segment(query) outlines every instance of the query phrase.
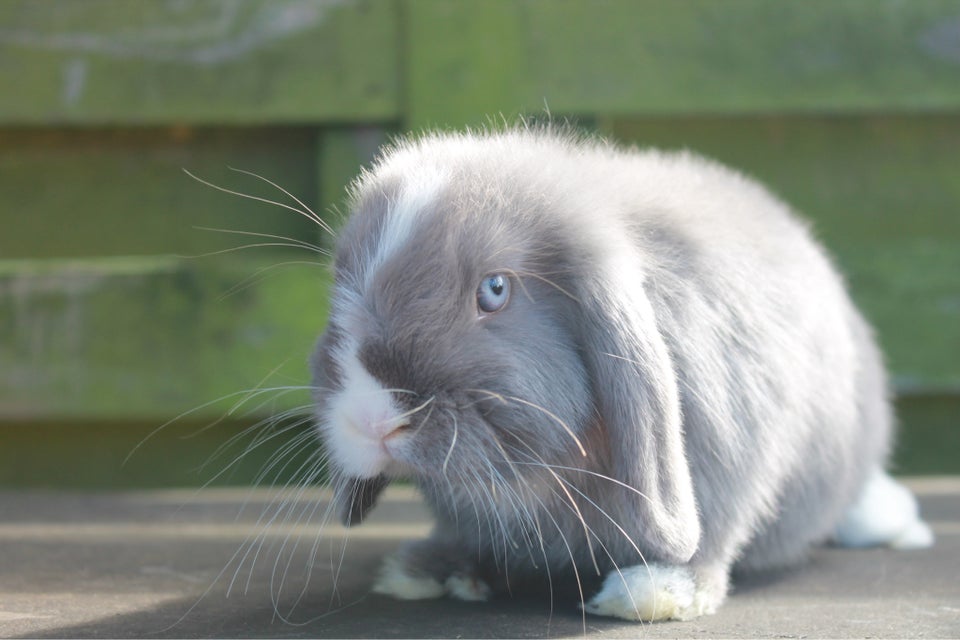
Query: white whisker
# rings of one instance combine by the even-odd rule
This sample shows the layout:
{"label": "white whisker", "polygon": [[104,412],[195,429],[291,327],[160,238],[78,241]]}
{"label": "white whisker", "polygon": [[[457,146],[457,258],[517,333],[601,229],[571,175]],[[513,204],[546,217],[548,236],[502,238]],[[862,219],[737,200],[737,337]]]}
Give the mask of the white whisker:
{"label": "white whisker", "polygon": [[505,404],[509,401],[515,402],[536,409],[551,418],[561,426],[574,442],[578,448],[580,453],[583,457],[587,457],[587,452],[580,440],[569,426],[560,418],[555,414],[547,409],[535,403],[518,397],[502,394],[487,390],[479,389],[468,389],[465,391],[485,394],[500,401]]}
{"label": "white whisker", "polygon": [[302,207],[302,210],[293,210],[305,215],[333,237],[337,237],[335,231],[315,212],[311,209],[298,198],[286,189],[265,177],[247,170],[231,167],[227,167],[233,171],[248,175],[263,181],[277,189],[289,197]]}
{"label": "white whisker", "polygon": [[[597,575],[601,575],[601,571],[597,562],[589,533],[590,529],[577,503],[557,473],[547,466],[543,467],[557,483],[566,496],[567,502],[584,529],[585,539],[590,557]],[[517,438],[518,442],[529,448],[534,455],[537,455],[532,447],[521,439]]]}
{"label": "white whisker", "polygon": [[[592,507],[612,524],[633,549],[646,569],[651,580],[653,580],[652,571],[643,553],[630,535],[619,522],[595,501],[577,487],[575,483],[554,474],[558,481],[562,482],[588,502]],[[601,474],[597,474],[586,470],[553,465],[547,463],[531,449],[531,457],[536,461],[529,463],[517,462],[517,464],[534,466],[547,469],[552,468],[573,471],[582,471],[606,480],[610,480],[623,487],[629,489],[633,488]],[[598,543],[610,559],[613,566],[624,585],[632,606],[639,617],[639,609],[633,598],[632,593],[620,567],[601,540],[593,533]],[[635,491],[639,495],[644,495],[638,491]],[[654,601],[654,610],[656,606]]]}
{"label": "white whisker", "polygon": [[[308,241],[292,237],[253,231],[200,226],[196,226],[194,228],[200,230],[228,234],[239,235],[263,238],[278,241],[278,243],[261,244],[254,244],[236,248],[237,249],[260,246],[284,246],[294,248],[301,248],[325,257],[329,257],[331,255],[330,251]],[[195,258],[206,257],[222,253],[225,251],[217,251],[194,256],[189,256]]]}
{"label": "white whisker", "polygon": [[435,397],[431,397],[421,404],[406,412],[400,414],[396,416],[395,420],[402,420],[406,418],[410,417],[421,411],[428,406],[434,401]]}
{"label": "white whisker", "polygon": [[[198,177],[184,167],[183,172],[198,182],[219,191],[240,197],[269,204],[286,209],[304,217],[319,225],[325,231],[335,236],[333,231],[321,218],[311,211],[304,211],[290,205],[265,198],[237,191],[220,186]],[[250,174],[260,178],[254,174]]]}
{"label": "white whisker", "polygon": [[454,427],[450,445],[443,462],[442,467],[442,474],[445,475],[447,474],[448,465],[456,443],[458,435],[458,422],[455,415],[452,416],[453,422],[453,427]]}

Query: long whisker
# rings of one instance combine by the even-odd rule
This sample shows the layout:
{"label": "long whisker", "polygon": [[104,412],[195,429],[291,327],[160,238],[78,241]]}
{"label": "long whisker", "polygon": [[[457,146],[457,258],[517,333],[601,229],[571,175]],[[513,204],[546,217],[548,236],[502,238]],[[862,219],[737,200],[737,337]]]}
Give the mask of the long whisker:
{"label": "long whisker", "polygon": [[[505,479],[501,473],[497,472],[497,475],[503,486],[509,491],[505,494],[512,502],[514,497],[521,508],[527,521],[536,523],[535,530],[540,531],[539,521],[527,505],[526,501],[516,491],[524,491],[525,485],[521,482],[516,483],[517,490],[513,490],[513,485]],[[501,458],[508,466],[515,479],[519,480],[521,477],[516,467],[500,441],[496,438],[491,439],[500,452]],[[532,563],[536,566],[535,560],[531,557]],[[544,563],[548,564],[545,556]],[[515,505],[515,512],[517,508]]]}
{"label": "long whisker", "polygon": [[276,263],[263,267],[259,269],[236,284],[219,296],[216,300],[219,302],[229,297],[266,281],[268,277],[267,273],[281,268],[296,266],[327,267],[327,266],[317,262],[305,260],[291,260]]}
{"label": "long whisker", "polygon": [[[252,431],[263,428],[269,428],[278,424],[282,421],[294,416],[308,416],[312,405],[302,405],[259,420],[219,445],[209,458],[200,468],[205,467],[207,463],[217,458],[227,449],[240,439]],[[224,414],[215,421],[199,429],[192,433],[181,437],[185,439],[194,438],[224,421],[229,414]],[[275,396],[250,409],[248,414],[256,411],[269,401],[294,390],[282,391]]]}
{"label": "long whisker", "polygon": [[[509,500],[509,492],[513,490],[507,484],[500,481],[501,477],[494,467],[488,462],[486,466],[489,483],[489,490],[484,482],[482,485],[490,503],[490,511],[493,515],[491,522],[495,522],[500,533],[500,538],[503,556],[503,565],[505,573],[509,565],[510,551],[521,548],[516,539],[516,531],[509,527],[499,507],[505,499]],[[521,535],[523,535],[523,530],[521,526]]]}
{"label": "long whisker", "polygon": [[[501,488],[500,494],[504,496],[507,504],[513,511],[515,521],[518,525],[527,550],[527,554],[534,568],[539,569],[534,553],[533,536],[527,525],[528,522],[538,540],[549,580],[551,580],[549,564],[545,551],[542,528],[534,510],[533,511],[520,493],[526,493],[524,483],[513,484],[507,481],[489,459],[486,463],[492,478]],[[509,464],[509,459],[504,460]],[[552,580],[550,586],[552,592]],[[505,573],[507,567],[505,562]]]}
{"label": "long whisker", "polygon": [[[505,539],[506,533],[498,512],[496,508],[496,502],[489,488],[476,469],[471,469],[467,472],[480,497],[485,499],[485,507],[478,507],[474,492],[468,490],[477,520],[478,558],[481,554],[483,525],[486,524],[489,542],[488,546],[493,555],[494,564],[498,569],[502,566],[497,542],[497,534],[494,528],[494,523],[498,526],[501,539]],[[463,484],[468,487],[468,482]]]}
{"label": "long whisker", "polygon": [[[196,600],[178,619],[159,632],[165,632],[174,628],[183,622],[200,604],[212,591],[214,587],[227,573],[229,569],[238,558],[242,558],[240,564],[234,574],[234,579],[230,582],[231,586],[246,557],[256,540],[261,538],[265,529],[261,528],[258,532],[251,532],[230,558],[204,591]],[[363,599],[345,605],[341,610],[353,606]],[[318,617],[319,619],[336,612],[330,611]],[[262,522],[263,514],[256,524],[259,526]],[[228,596],[230,591],[228,586]]]}
{"label": "long whisker", "polygon": [[[315,564],[322,537],[322,533],[333,511],[333,504],[332,500],[323,511],[317,529],[317,533],[314,537],[314,540],[309,553],[308,566],[312,568]],[[296,607],[306,595],[312,573],[312,571],[309,571],[304,585],[290,609],[290,616]],[[318,474],[322,473],[323,468],[316,468],[316,470],[311,470],[310,475],[302,481],[305,486],[314,482]],[[307,522],[311,521],[316,513],[320,510],[320,501],[315,501],[314,507],[307,518]]]}
{"label": "long whisker", "polygon": [[[231,415],[251,398],[259,394],[275,391],[279,388],[264,388],[260,389],[256,388],[232,392],[196,406],[181,413],[155,428],[135,445],[123,460],[121,466],[125,466],[138,450],[147,442],[169,426],[191,415],[199,412],[209,407],[238,396],[244,397],[228,411],[214,422],[202,428],[201,432],[214,426]],[[267,377],[280,368],[282,364],[272,371]],[[303,389],[314,389],[315,387],[304,386]],[[286,386],[278,389],[292,389],[292,387]]]}
{"label": "long whisker", "polygon": [[[551,564],[546,549],[542,526],[535,510],[531,510],[526,500],[513,490],[512,485],[504,480],[501,474],[496,473],[505,489],[504,494],[508,496],[514,505],[514,512],[518,514],[522,513],[525,517],[517,519],[521,522],[521,529],[525,530],[522,524],[523,520],[530,522],[538,541],[548,584],[550,607],[550,622],[553,618],[555,598]],[[492,439],[501,454],[501,458],[508,466],[516,479],[521,479],[520,474],[514,465],[514,461],[497,437]],[[527,491],[546,513],[561,534],[558,523],[550,514],[541,500],[531,491]],[[536,569],[536,562],[533,557],[533,550],[530,544],[529,537],[526,537],[528,549],[531,561]],[[583,590],[575,567],[574,571],[581,597],[583,603]],[[571,559],[571,563],[575,566],[571,550],[567,544],[567,549]],[[523,490],[526,486],[523,482],[517,484],[518,490]],[[582,617],[585,630],[586,617],[584,612]]]}
{"label": "long whisker", "polygon": [[449,462],[454,450],[458,435],[458,422],[455,415],[453,417],[453,427],[454,427],[450,445],[443,462],[442,467],[442,474],[446,476]]}
{"label": "long whisker", "polygon": [[[330,251],[310,242],[301,239],[285,236],[260,232],[211,227],[199,226],[194,226],[199,230],[228,234],[248,236],[268,239],[283,242],[278,246],[287,246],[301,248],[326,257],[331,255]],[[215,255],[221,252],[212,252],[194,257],[205,257],[211,255]]]}
{"label": "long whisker", "polygon": [[[301,249],[306,249],[315,252],[314,250],[297,243],[277,241],[278,242],[266,242],[250,243],[239,246],[222,249],[189,256],[178,256],[187,259],[193,259],[204,258],[227,254],[251,249],[269,247],[281,247]],[[318,262],[312,262],[308,264],[314,264],[320,266],[326,266],[322,263]]]}
{"label": "long whisker", "polygon": [[[642,492],[629,485],[609,476],[586,469],[560,465],[550,464],[549,466],[554,469],[582,473],[613,483],[623,488],[652,503],[652,499]],[[514,460],[514,464],[521,466],[529,465],[530,466],[540,466],[547,463],[541,462],[527,463]]]}
{"label": "long whisker", "polygon": [[[208,486],[219,478],[223,476],[241,462],[243,458],[256,448],[263,445],[272,440],[282,435],[287,431],[302,426],[302,423],[300,423],[279,431],[275,431],[264,437],[261,437],[254,447],[248,447],[248,450],[237,457],[207,481],[204,486]],[[307,441],[308,438],[312,438],[311,434],[304,434],[299,437],[302,441]],[[278,454],[274,454],[271,458],[272,459]],[[291,446],[289,442],[285,447]]]}
{"label": "long whisker", "polygon": [[[610,482],[632,491],[636,494],[648,499],[643,493],[613,478],[590,470],[546,463],[538,452],[528,443],[516,436],[515,441],[527,449],[530,453],[516,452],[534,462],[521,462],[507,454],[503,446],[499,445],[502,457],[511,467],[515,465],[536,467],[546,471],[556,482],[563,492],[562,496],[554,489],[549,489],[577,518],[583,527],[589,549],[591,543],[591,539],[595,539],[604,553],[609,559],[626,587],[627,593],[635,610],[638,610],[626,580],[617,562],[601,539],[587,523],[581,511],[572,497],[569,490],[573,491],[585,500],[614,526],[636,553],[647,570],[652,581],[652,572],[642,552],[629,534],[613,516],[572,482],[553,470],[580,472]],[[596,570],[600,573],[592,549],[590,553]],[[535,493],[533,497],[539,501]]]}
{"label": "long whisker", "polygon": [[[583,584],[573,551],[567,538],[555,517],[551,514],[550,510],[535,493],[531,493],[532,497],[541,506],[541,510],[545,513],[554,526],[557,531],[570,559],[571,568],[574,574],[575,579],[581,602],[585,602],[585,597]],[[586,615],[584,611],[582,618],[584,634],[586,636]]]}
{"label": "long whisker", "polygon": [[[279,618],[286,622],[295,607],[291,608],[289,613],[285,615],[279,612],[279,599],[296,552],[300,545],[302,537],[298,534],[290,550],[286,551],[288,545],[294,534],[294,529],[292,526],[276,555],[271,574],[270,591],[275,600],[274,609]],[[295,504],[302,501],[303,494],[309,485],[309,481],[315,478],[320,468],[313,460],[307,460],[292,476],[300,478],[302,473],[306,472],[307,481],[299,483],[298,487],[291,501]],[[308,500],[300,510],[295,520],[291,519],[294,513],[293,508],[289,512],[283,524],[298,524],[304,521],[305,513],[315,513],[317,505]],[[280,578],[279,586],[274,589],[277,573],[277,569],[285,552],[287,553],[288,559]],[[309,571],[303,589],[307,589],[309,585]]]}
{"label": "long whisker", "polygon": [[579,298],[552,280],[541,274],[530,271],[520,271],[515,273],[521,281],[523,277],[529,277],[540,281],[555,289],[565,296],[576,302],[580,302]]}
{"label": "long whisker", "polygon": [[223,187],[198,177],[188,170],[184,168],[183,170],[187,175],[200,183],[222,192],[244,198],[269,204],[283,208],[298,214],[310,220],[332,235],[335,235],[328,225],[317,216],[311,212],[308,213],[290,205],[265,198],[248,194]]}
{"label": "long whisker", "polygon": [[[314,435],[308,431],[297,436],[289,441],[270,457],[253,482],[258,485],[265,481],[268,474],[275,469],[287,455],[302,452],[302,445],[314,442]],[[291,457],[274,473],[273,479],[274,483],[285,476],[286,470],[295,458]],[[306,420],[295,423],[287,429],[294,429],[302,427],[310,422]],[[301,469],[312,460],[314,453],[308,460],[301,465]],[[256,443],[257,447],[265,443],[267,438],[260,442]],[[277,432],[268,437],[272,438],[281,432]],[[297,471],[292,476],[296,477]]]}
{"label": "long whisker", "polygon": [[[330,518],[333,513],[335,505],[342,500],[341,496],[345,492],[348,483],[343,473],[334,467],[330,480],[330,485],[333,489],[333,497],[329,503],[324,515],[325,518]],[[339,591],[338,587],[340,572],[342,568],[343,555],[341,555],[340,562],[336,563],[333,552],[333,545],[330,544],[330,558],[329,556],[331,579],[331,590],[329,606],[333,606],[335,600],[339,599]]]}
{"label": "long whisker", "polygon": [[[581,524],[584,531],[587,546],[590,557],[597,575],[601,575],[601,571],[597,562],[589,533],[590,528],[585,519],[579,506],[557,473],[547,465],[543,467],[550,474],[564,493],[567,499],[567,502]],[[522,439],[518,438],[516,440],[525,447],[529,449],[533,455],[539,457],[531,446]]]}
{"label": "long whisker", "polygon": [[309,214],[306,216],[319,225],[325,231],[333,237],[336,237],[336,233],[320,216],[298,198],[286,189],[265,177],[247,170],[231,167],[227,167],[231,170],[239,173],[248,175],[261,180],[277,189],[289,197],[302,207],[301,213]]}
{"label": "long whisker", "polygon": [[[227,589],[227,596],[231,592],[236,581],[251,552],[256,548],[253,562],[250,566],[250,570],[244,592],[249,588],[249,584],[256,561],[270,527],[290,502],[282,488],[275,495],[263,510],[254,526],[254,530],[246,539],[218,576],[217,580],[225,572],[242,551],[246,549],[237,565]],[[260,485],[269,469],[276,465],[292,448],[284,447],[273,454],[267,464],[267,468],[259,474],[252,484],[251,489]],[[325,464],[325,455],[321,450],[311,456],[319,459],[319,465]],[[249,495],[241,507],[241,511],[245,509],[250,497]],[[275,515],[265,520],[272,508]],[[208,481],[202,488],[206,488],[217,476]],[[303,441],[305,436],[300,436],[294,441]]]}
{"label": "long whisker", "polygon": [[432,396],[420,405],[410,410],[400,414],[394,419],[401,420],[410,417],[421,411],[425,408],[429,406],[434,400],[436,396]]}
{"label": "long whisker", "polygon": [[587,452],[580,440],[569,426],[560,418],[555,414],[547,409],[535,403],[518,397],[501,394],[492,391],[479,389],[467,389],[468,392],[482,393],[499,400],[505,404],[509,401],[516,402],[535,409],[543,413],[552,419],[560,425],[575,443],[583,457],[587,457]]}
{"label": "long whisker", "polygon": [[[653,580],[652,571],[643,553],[630,535],[619,522],[596,502],[569,480],[555,474],[557,479],[568,486],[585,500],[612,524],[637,554],[647,571],[649,578]],[[597,537],[597,541],[610,559],[614,567],[625,587],[631,603],[639,618],[639,610],[625,577],[620,568],[601,540]],[[525,464],[542,468],[551,468],[575,471],[587,471],[580,469],[576,469],[548,464],[537,454],[531,450],[530,458],[535,461],[530,463],[517,462],[517,464]],[[598,474],[592,474],[601,478],[610,480],[609,477]],[[629,486],[618,483],[629,489]],[[654,610],[657,604],[654,600]],[[519,451],[520,455],[527,455]]]}
{"label": "long whisker", "polygon": [[282,414],[259,421],[235,434],[219,445],[197,469],[200,473],[209,465],[226,453],[231,447],[237,444],[244,438],[253,433],[257,434],[252,441],[231,465],[241,460],[262,444],[263,434],[271,431],[278,436],[284,433],[300,428],[306,422],[302,419],[275,431],[276,426],[291,416]]}
{"label": "long whisker", "polygon": [[[293,495],[283,487],[276,492],[275,496],[263,510],[256,524],[257,535],[245,545],[246,551],[238,564],[228,588],[229,594],[241,570],[252,552],[253,556],[246,583],[244,587],[244,593],[248,590],[253,575],[253,571],[266,540],[268,531],[277,521],[282,514],[286,513],[289,520],[289,512],[308,484],[304,483],[300,486],[300,490]],[[263,470],[256,479],[254,485],[259,485],[272,467],[279,463],[292,449],[286,448],[274,455],[268,463],[268,468]],[[326,455],[323,451],[317,451],[301,466],[301,470],[315,460],[316,473],[320,475],[325,467]],[[289,460],[284,467],[289,466]],[[272,510],[272,516],[267,516]]]}

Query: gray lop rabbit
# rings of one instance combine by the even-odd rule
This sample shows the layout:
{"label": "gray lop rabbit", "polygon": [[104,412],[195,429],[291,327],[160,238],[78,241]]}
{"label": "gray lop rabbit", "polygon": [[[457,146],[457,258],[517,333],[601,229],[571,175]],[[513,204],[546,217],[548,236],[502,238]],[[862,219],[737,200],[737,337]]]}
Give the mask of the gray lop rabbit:
{"label": "gray lop rabbit", "polygon": [[764,188],[732,170],[688,153],[627,150],[549,127],[521,127],[504,131],[426,135],[395,143],[353,185],[350,216],[337,241],[331,318],[313,357],[318,428],[327,450],[340,514],[346,524],[359,523],[392,478],[412,478],[437,516],[430,538],[407,545],[385,561],[373,590],[404,599],[450,597],[483,601],[496,583],[538,575],[577,583],[586,612],[635,620],[686,619],[715,611],[726,595],[731,571],[782,566],[800,560],[812,544],[831,539],[848,546],[924,547],[933,541],[911,494],[884,472],[892,432],[886,375],[870,329],[851,303],[841,279],[802,222]]}

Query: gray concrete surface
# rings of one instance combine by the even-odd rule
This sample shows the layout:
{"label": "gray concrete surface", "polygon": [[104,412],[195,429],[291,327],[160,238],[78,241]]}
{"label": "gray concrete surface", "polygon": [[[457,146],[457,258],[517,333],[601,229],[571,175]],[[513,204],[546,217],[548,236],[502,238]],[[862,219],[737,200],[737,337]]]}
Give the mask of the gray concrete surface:
{"label": "gray concrete surface", "polygon": [[0,493],[0,637],[544,637],[649,638],[672,637],[960,637],[960,478],[932,478],[912,481],[939,540],[932,550],[907,552],[818,549],[806,565],[784,573],[740,580],[720,613],[693,621],[641,625],[581,615],[572,596],[526,595],[473,604],[450,601],[398,602],[367,593],[380,556],[403,541],[423,534],[430,527],[423,505],[409,489],[393,489],[368,523],[349,532],[330,525],[319,540],[315,534],[327,495],[320,489],[289,503],[290,509],[277,513],[270,491],[228,490],[83,493],[23,491]]}

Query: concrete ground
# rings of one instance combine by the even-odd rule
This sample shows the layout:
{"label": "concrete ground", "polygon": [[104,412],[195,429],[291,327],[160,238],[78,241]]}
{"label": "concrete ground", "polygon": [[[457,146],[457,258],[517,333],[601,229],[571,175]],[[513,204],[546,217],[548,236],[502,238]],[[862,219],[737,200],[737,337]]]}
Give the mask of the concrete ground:
{"label": "concrete ground", "polygon": [[[227,490],[82,493],[24,491],[0,493],[0,637],[597,637],[609,638],[712,637],[960,637],[960,478],[927,478],[911,482],[938,537],[934,549],[908,552],[818,549],[807,565],[778,575],[755,576],[740,581],[719,613],[693,621],[641,625],[580,615],[574,597],[526,596],[477,604],[451,601],[398,602],[367,593],[380,557],[404,540],[424,534],[429,526],[426,510],[411,491],[393,488],[366,524],[349,532],[330,525],[318,542],[314,522],[321,517],[326,495],[321,489],[300,497],[286,512],[277,513],[268,490]],[[269,522],[256,523],[263,513]]]}

